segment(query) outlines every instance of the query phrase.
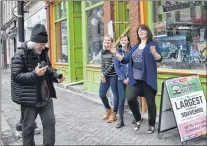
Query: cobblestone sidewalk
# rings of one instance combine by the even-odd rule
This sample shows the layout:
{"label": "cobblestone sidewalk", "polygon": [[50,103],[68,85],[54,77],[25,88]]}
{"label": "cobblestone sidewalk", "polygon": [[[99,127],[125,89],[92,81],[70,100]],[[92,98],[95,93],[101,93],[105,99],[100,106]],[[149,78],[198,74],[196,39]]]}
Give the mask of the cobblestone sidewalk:
{"label": "cobblestone sidewalk", "polygon": [[[178,133],[176,129],[169,131],[164,134],[162,139],[158,139],[157,131],[151,135],[145,134],[148,127],[146,118],[144,121],[139,131],[133,131],[133,126],[131,122],[133,118],[131,114],[125,113],[125,124],[124,128],[118,129],[115,128],[116,123],[109,124],[102,120],[102,117],[104,113],[103,105],[87,100],[83,98],[78,94],[67,89],[56,87],[57,91],[58,98],[56,101],[54,98],[54,106],[56,118],[56,144],[59,145],[118,145],[116,144],[123,145],[181,145]],[[22,139],[16,140],[13,135],[13,130],[15,125],[18,121],[20,116],[20,107],[16,104],[11,101],[10,94],[10,78],[8,73],[3,72],[1,84],[2,88],[1,109],[1,115],[4,121],[1,126],[1,137],[4,144],[15,145],[22,145]],[[188,142],[188,145],[206,145],[206,137],[204,136],[193,140]],[[37,145],[42,144],[42,134],[38,135],[35,135],[35,140]],[[38,115],[37,123],[42,131],[41,121]],[[9,127],[9,129],[5,128],[5,124],[7,128]]]}

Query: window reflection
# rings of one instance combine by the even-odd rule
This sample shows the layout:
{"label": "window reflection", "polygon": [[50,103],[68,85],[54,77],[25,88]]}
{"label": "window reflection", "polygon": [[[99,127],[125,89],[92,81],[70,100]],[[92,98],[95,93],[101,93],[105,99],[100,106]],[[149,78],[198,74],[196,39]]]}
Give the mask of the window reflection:
{"label": "window reflection", "polygon": [[86,0],[86,6],[89,7],[95,4],[101,2],[97,0],[97,1],[92,0],[94,1]]}
{"label": "window reflection", "polygon": [[57,62],[66,63],[68,62],[68,44],[67,29],[67,21],[65,20],[57,23],[56,22],[57,43]]}
{"label": "window reflection", "polygon": [[103,15],[103,9],[101,5],[100,7],[98,7],[88,11],[87,13],[88,17],[88,36],[88,63],[91,64],[100,64],[100,59],[102,47],[104,34],[104,30]]}
{"label": "window reflection", "polygon": [[67,2],[65,1],[63,2],[58,3],[55,7],[56,11],[55,16],[56,16],[56,20],[59,19],[60,19],[67,16],[67,5],[66,7]]}
{"label": "window reflection", "polygon": [[177,69],[190,69],[205,70],[207,63],[207,49],[206,45],[207,29],[206,23],[207,19],[207,11],[206,7],[207,7],[206,3],[199,1],[184,1],[180,2],[172,1],[162,1],[162,5],[159,4],[159,2],[153,2],[154,6],[154,31],[155,39],[160,47],[163,58],[162,62],[159,67],[163,67]]}

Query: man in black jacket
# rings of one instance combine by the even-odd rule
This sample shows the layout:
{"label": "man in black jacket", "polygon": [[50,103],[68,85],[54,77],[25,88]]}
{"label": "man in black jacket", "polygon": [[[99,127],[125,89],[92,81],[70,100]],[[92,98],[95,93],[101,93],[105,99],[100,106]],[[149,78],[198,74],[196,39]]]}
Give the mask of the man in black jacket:
{"label": "man in black jacket", "polygon": [[48,55],[48,48],[45,46],[48,40],[48,36],[44,25],[38,24],[33,27],[31,35],[30,41],[26,42],[21,46],[12,58],[11,69],[11,82],[12,100],[17,103],[20,104],[23,111],[23,122],[22,129],[23,145],[35,145],[34,139],[35,119],[39,113],[42,122],[43,128],[43,145],[55,145],[55,118],[52,98],[56,98],[56,94],[53,82],[59,83],[65,80],[62,75],[58,75],[51,65]]}

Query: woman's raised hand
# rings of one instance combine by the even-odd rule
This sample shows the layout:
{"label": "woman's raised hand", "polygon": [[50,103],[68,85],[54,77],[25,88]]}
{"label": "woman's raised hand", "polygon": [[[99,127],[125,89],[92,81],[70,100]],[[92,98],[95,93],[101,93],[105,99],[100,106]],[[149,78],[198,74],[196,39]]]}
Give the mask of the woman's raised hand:
{"label": "woman's raised hand", "polygon": [[154,57],[154,54],[155,56],[157,52],[156,51],[155,46],[150,46],[150,51]]}
{"label": "woman's raised hand", "polygon": [[116,54],[117,49],[116,51],[116,45],[114,44],[112,44],[109,49],[112,54]]}
{"label": "woman's raised hand", "polygon": [[161,59],[161,55],[156,52],[156,50],[155,46],[150,46],[150,51],[153,56],[154,56],[155,60],[160,60]]}

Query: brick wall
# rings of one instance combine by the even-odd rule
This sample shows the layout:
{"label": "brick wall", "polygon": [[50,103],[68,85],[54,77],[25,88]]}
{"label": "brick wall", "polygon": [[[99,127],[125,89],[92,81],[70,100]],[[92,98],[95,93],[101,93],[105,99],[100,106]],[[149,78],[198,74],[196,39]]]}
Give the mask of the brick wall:
{"label": "brick wall", "polygon": [[[140,7],[140,2],[132,1],[130,1],[129,4],[129,13],[130,29],[130,40],[131,45],[135,45],[137,42],[137,29],[141,22]],[[143,96],[139,102],[141,102],[142,108],[142,113],[146,112],[147,111],[147,107],[146,100]]]}
{"label": "brick wall", "polygon": [[108,23],[110,20],[114,20],[114,12],[115,14],[114,7],[114,2],[112,1],[104,1],[103,7],[104,13],[104,35],[107,35],[108,31],[108,26],[107,28],[108,24]]}
{"label": "brick wall", "polygon": [[137,43],[137,35],[136,31],[138,26],[139,26],[141,21],[140,18],[141,17],[140,14],[140,3],[136,1],[130,1],[129,4],[129,13],[130,29],[130,33],[131,45],[133,45]]}
{"label": "brick wall", "polygon": [[[136,30],[138,26],[139,26],[141,21],[140,18],[140,5],[139,1],[130,1],[129,4],[129,13],[130,29],[130,33],[131,45],[133,45],[137,43],[137,35]],[[112,20],[114,20],[115,14],[114,6],[114,2],[112,1],[104,1],[103,10],[104,8],[104,35],[106,35],[108,30],[107,26],[109,21]]]}

